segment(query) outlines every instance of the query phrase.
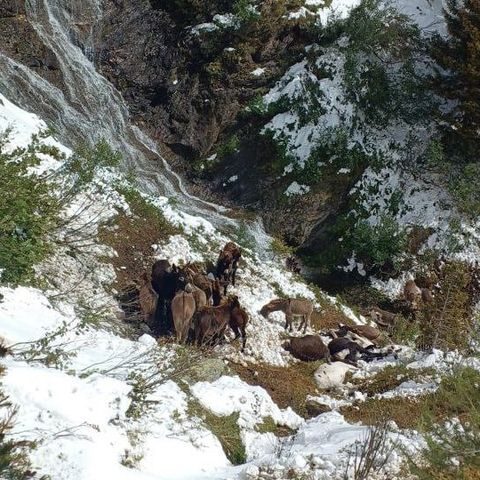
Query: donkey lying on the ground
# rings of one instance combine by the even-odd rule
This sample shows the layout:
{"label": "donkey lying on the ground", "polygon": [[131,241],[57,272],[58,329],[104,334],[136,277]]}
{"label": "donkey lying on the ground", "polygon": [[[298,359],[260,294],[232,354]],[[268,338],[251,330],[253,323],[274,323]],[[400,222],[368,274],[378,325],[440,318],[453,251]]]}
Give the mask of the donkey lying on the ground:
{"label": "donkey lying on the ground", "polygon": [[285,329],[289,328],[290,332],[293,329],[292,324],[293,317],[302,317],[302,320],[298,328],[299,331],[303,327],[303,333],[306,332],[307,327],[310,327],[311,320],[311,316],[313,312],[313,304],[310,300],[304,299],[292,299],[275,299],[264,305],[260,311],[260,314],[267,319],[269,314],[276,311],[282,311],[286,317]]}
{"label": "donkey lying on the ground", "polygon": [[290,337],[290,339],[283,343],[282,346],[285,350],[291,353],[294,357],[303,361],[312,361],[325,359],[330,363],[330,354],[329,350],[319,335],[307,335],[303,337]]}

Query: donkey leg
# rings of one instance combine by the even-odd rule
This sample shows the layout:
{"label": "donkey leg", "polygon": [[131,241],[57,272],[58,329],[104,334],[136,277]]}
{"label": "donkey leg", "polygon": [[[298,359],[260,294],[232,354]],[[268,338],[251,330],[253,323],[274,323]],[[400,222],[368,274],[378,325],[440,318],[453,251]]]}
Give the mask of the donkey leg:
{"label": "donkey leg", "polygon": [[303,318],[304,326],[303,333],[305,334],[307,329],[307,325],[309,328],[310,324],[310,317],[308,315],[304,315]]}
{"label": "donkey leg", "polygon": [[241,352],[244,352],[246,344],[246,331],[245,327],[243,327],[241,328],[242,338],[242,345]]}
{"label": "donkey leg", "polygon": [[286,324],[285,329],[287,329],[288,328],[291,333],[293,329],[293,317],[291,314],[287,314],[289,315],[286,315]]}

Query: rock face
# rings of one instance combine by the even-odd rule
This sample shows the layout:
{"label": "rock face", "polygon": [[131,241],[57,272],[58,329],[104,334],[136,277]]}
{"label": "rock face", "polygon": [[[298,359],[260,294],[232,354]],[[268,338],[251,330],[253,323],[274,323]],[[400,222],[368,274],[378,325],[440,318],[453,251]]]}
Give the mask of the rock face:
{"label": "rock face", "polygon": [[[102,21],[102,54],[99,60],[101,70],[123,94],[138,122],[175,153],[189,160],[198,158],[208,153],[221,134],[236,118],[239,112],[253,96],[280,74],[286,68],[286,57],[293,57],[303,46],[299,39],[302,31],[289,29],[280,22],[265,27],[258,25],[246,27],[240,31],[230,28],[217,28],[213,31],[196,31],[191,27],[197,23],[210,22],[215,14],[225,13],[228,2],[213,0],[209,2],[173,2],[138,0],[109,0]],[[256,76],[250,73],[261,66],[266,74]]]}
{"label": "rock face", "polygon": [[[245,113],[246,107],[269,90],[284,72],[304,54],[305,45],[311,42],[308,29],[302,21],[288,21],[288,2],[280,0],[263,0],[261,22],[244,18],[242,25],[226,26],[233,3],[222,0],[203,1],[125,0],[105,0],[100,11],[96,2],[48,0],[48,5],[67,19],[72,19],[68,35],[87,57],[94,61],[98,70],[114,84],[126,100],[134,121],[160,143],[176,167],[189,177],[198,194],[211,197],[217,201],[243,207],[261,214],[268,230],[298,247],[321,244],[325,227],[336,215],[348,185],[325,185],[305,196],[293,195],[287,198],[284,193],[292,182],[277,169],[269,167],[274,147],[258,137],[261,120]],[[41,39],[35,27],[36,0],[32,0],[28,13],[22,0],[4,0],[0,6],[0,52],[29,68],[65,93],[69,91],[54,53]],[[231,140],[240,131],[241,142],[219,156],[214,168],[203,170],[202,163]]]}
{"label": "rock face", "polygon": [[20,63],[24,65],[56,86],[62,86],[62,76],[55,56],[50,49],[43,44],[36,31],[28,20],[25,10],[24,2],[19,0],[3,0],[0,5],[0,52]]}

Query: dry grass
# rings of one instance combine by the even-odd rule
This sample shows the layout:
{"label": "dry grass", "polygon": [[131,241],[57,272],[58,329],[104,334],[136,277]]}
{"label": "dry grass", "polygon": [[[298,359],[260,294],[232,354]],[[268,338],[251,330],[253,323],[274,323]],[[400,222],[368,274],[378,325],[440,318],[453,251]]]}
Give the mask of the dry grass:
{"label": "dry grass", "polygon": [[246,367],[236,364],[231,366],[234,371],[247,383],[251,385],[258,385],[265,389],[269,394],[274,402],[281,408],[286,408],[289,406],[298,414],[305,418],[310,418],[306,405],[306,396],[317,394],[317,389],[313,375],[315,371],[322,362],[319,361],[315,362],[306,362],[296,363],[288,367],[278,367],[266,365],[250,365]]}
{"label": "dry grass", "polygon": [[101,228],[99,238],[102,243],[112,247],[119,255],[107,260],[112,264],[117,274],[117,279],[114,287],[120,290],[124,290],[139,280],[142,274],[151,267],[153,260],[152,244],[168,240],[171,235],[182,233],[181,229],[170,224],[163,216],[160,210],[149,203],[133,190],[121,190],[130,206],[131,214],[127,215],[124,211],[119,211],[112,223]]}
{"label": "dry grass", "polygon": [[406,397],[393,397],[395,398],[369,399],[364,402],[359,402],[353,405],[341,408],[340,411],[348,422],[360,422],[367,425],[376,425],[378,422],[392,420],[401,428],[405,428],[412,429],[417,427],[421,420],[422,416],[425,397],[416,397],[412,398]]}
{"label": "dry grass", "polygon": [[420,369],[409,369],[402,365],[395,366],[388,366],[378,372],[375,376],[364,379],[350,379],[350,382],[354,384],[354,389],[370,396],[387,392],[397,387],[405,381],[420,379],[428,375],[434,374],[434,370],[430,368]]}
{"label": "dry grass", "polygon": [[320,331],[327,330],[333,328],[337,328],[339,324],[353,325],[353,323],[350,318],[345,315],[338,307],[327,300],[321,301],[321,312],[314,311],[311,318],[311,325],[315,330]]}

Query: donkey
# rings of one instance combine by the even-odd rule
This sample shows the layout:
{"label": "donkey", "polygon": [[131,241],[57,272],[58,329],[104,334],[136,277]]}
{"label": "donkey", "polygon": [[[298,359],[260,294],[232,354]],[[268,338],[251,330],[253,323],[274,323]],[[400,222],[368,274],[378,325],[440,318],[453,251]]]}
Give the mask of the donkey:
{"label": "donkey", "polygon": [[240,305],[237,297],[227,298],[227,301],[222,305],[214,307],[210,306],[204,307],[198,311],[195,317],[194,323],[195,343],[199,346],[203,345],[207,339],[211,342],[215,342],[224,337],[225,331],[231,319],[232,313],[234,310],[240,308]]}
{"label": "donkey", "polygon": [[227,295],[227,288],[229,283],[235,286],[237,266],[238,268],[238,262],[241,256],[241,250],[234,242],[228,242],[220,252],[216,265],[216,276],[219,280],[224,281],[224,295]]}
{"label": "donkey", "polygon": [[154,290],[158,295],[153,332],[157,336],[164,335],[168,335],[172,333],[174,328],[172,315],[170,305],[177,291],[185,288],[186,282],[185,274],[180,269],[174,265],[171,266],[168,260],[163,259],[155,262],[152,267],[151,283]]}
{"label": "donkey", "polygon": [[411,305],[413,309],[417,309],[418,303],[422,297],[422,291],[417,285],[414,280],[408,280],[405,285],[403,291],[404,297]]}
{"label": "donkey", "polygon": [[145,323],[149,324],[154,314],[155,313],[158,295],[152,287],[151,281],[147,273],[145,271],[141,278],[142,283],[139,289],[139,298],[138,300],[141,314]]}
{"label": "donkey", "polygon": [[303,361],[312,361],[324,359],[330,364],[330,354],[329,350],[319,335],[307,335],[303,337],[290,337],[287,341],[282,344],[283,348],[296,358]]}
{"label": "donkey", "polygon": [[195,312],[195,301],[193,293],[188,293],[184,291],[179,291],[172,300],[171,307],[173,321],[175,328],[176,336],[178,343],[185,343],[188,337],[192,318]]}
{"label": "donkey", "polygon": [[300,331],[303,325],[303,333],[306,332],[307,327],[310,327],[311,320],[311,316],[313,312],[313,303],[307,299],[275,299],[263,306],[259,313],[266,319],[270,313],[277,311],[282,311],[286,317],[285,329],[293,330],[292,323],[293,317],[298,316],[302,317],[302,320],[298,328]]}
{"label": "donkey", "polygon": [[[245,348],[246,342],[246,327],[249,320],[249,316],[245,309],[241,308],[240,305],[234,307],[232,311],[230,316],[229,325],[235,335],[234,341],[241,336],[242,340],[242,346],[241,350],[243,353]],[[238,303],[238,297],[232,297],[236,299]]]}

